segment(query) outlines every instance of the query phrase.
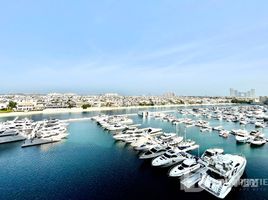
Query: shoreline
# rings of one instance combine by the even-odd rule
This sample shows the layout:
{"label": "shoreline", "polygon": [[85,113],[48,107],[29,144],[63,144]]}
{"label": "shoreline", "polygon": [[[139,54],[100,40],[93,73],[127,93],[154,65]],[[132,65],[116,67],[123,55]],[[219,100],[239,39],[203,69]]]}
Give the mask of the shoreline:
{"label": "shoreline", "polygon": [[119,110],[136,109],[140,109],[145,108],[143,109],[152,108],[162,108],[177,107],[181,107],[200,106],[212,106],[231,105],[236,105],[232,103],[218,103],[216,104],[185,104],[171,105],[173,104],[167,105],[147,106],[139,106],[119,107],[93,107],[85,109],[79,108],[73,108],[53,109],[46,109],[42,111],[38,111],[20,112],[14,112],[4,113],[0,113],[0,118],[7,117],[26,116],[30,115],[47,114],[52,114],[69,113],[73,113],[92,112],[106,111]]}

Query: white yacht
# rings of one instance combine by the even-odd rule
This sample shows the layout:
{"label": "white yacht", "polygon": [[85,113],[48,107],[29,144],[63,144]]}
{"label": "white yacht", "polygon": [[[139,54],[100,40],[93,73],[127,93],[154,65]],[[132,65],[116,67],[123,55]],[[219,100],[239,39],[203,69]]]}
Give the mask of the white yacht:
{"label": "white yacht", "polygon": [[106,129],[110,131],[121,131],[127,128],[127,126],[119,124],[112,124],[114,125],[107,126]]}
{"label": "white yacht", "polygon": [[252,137],[252,135],[251,137],[247,131],[239,131],[238,133],[237,131],[235,138],[237,142],[241,143],[245,143],[249,141]]}
{"label": "white yacht", "polygon": [[178,144],[178,147],[181,148],[186,148],[194,145],[195,143],[195,141],[189,139],[184,141],[183,141]]}
{"label": "white yacht", "polygon": [[207,167],[208,170],[206,172],[198,183],[199,186],[215,196],[222,199],[225,198],[232,188],[239,180],[243,174],[246,166],[246,161],[245,157],[237,155],[225,154],[220,154],[218,155],[212,156],[208,166]]}
{"label": "white yacht", "polygon": [[110,126],[111,125],[115,124],[128,125],[133,123],[133,120],[128,118],[124,116],[108,116],[106,115],[102,116],[103,115],[99,116],[93,117],[90,119],[95,120],[96,120],[97,124],[99,124],[103,127],[106,128]]}
{"label": "white yacht", "polygon": [[116,140],[120,141],[124,141],[131,138],[133,139],[136,138],[143,136],[145,137],[145,134],[138,132],[132,131],[131,133],[130,131],[125,133],[113,135],[113,138]]}
{"label": "white yacht", "polygon": [[133,148],[138,151],[148,151],[148,150],[157,146],[159,146],[159,145],[156,141],[150,140],[147,141],[147,142]]}
{"label": "white yacht", "polygon": [[139,139],[144,137],[144,135],[139,134],[135,135],[131,135],[120,140],[128,144],[130,144],[134,142],[139,140]]}
{"label": "white yacht", "polygon": [[250,137],[246,135],[239,135],[235,136],[236,141],[240,143],[245,143],[249,141]]}
{"label": "white yacht", "polygon": [[160,132],[163,130],[160,128],[154,128],[148,127],[150,128],[135,129],[123,131],[121,133],[117,134],[115,135],[118,135],[114,138],[115,140],[117,136],[118,137],[125,134],[140,134],[152,136],[158,136],[163,134],[163,132]]}
{"label": "white yacht", "polygon": [[99,116],[95,116],[90,119],[93,120],[97,122],[108,118],[108,116],[106,115],[97,115]]}
{"label": "white yacht", "polygon": [[232,133],[235,135],[247,135],[250,133],[246,130],[240,129],[236,130],[232,130]]}
{"label": "white yacht", "polygon": [[251,145],[258,146],[264,145],[267,141],[266,140],[266,139],[260,136],[256,136],[255,138],[250,141]]}
{"label": "white yacht", "polygon": [[139,146],[145,143],[150,140],[151,140],[151,137],[150,136],[146,136],[145,134],[145,136],[138,138],[135,142],[134,140],[131,144],[130,142],[130,146],[132,146],[134,148]]}
{"label": "white yacht", "polygon": [[256,136],[264,137],[264,134],[259,130],[252,130],[250,133],[251,136],[258,137]]}
{"label": "white yacht", "polygon": [[246,120],[241,120],[240,123],[242,125],[247,125],[248,123],[248,121]]}
{"label": "white yacht", "polygon": [[177,137],[172,138],[172,140],[167,143],[171,146],[176,146],[182,142],[183,141],[183,137],[179,136],[175,136]]}
{"label": "white yacht", "polygon": [[228,137],[230,132],[226,130],[222,130],[221,132],[220,130],[219,136],[226,138]]}
{"label": "white yacht", "polygon": [[160,132],[163,130],[160,128],[150,128],[152,127],[146,129],[148,130],[145,131],[145,135],[146,134],[153,136],[158,136],[163,134],[163,132]]}
{"label": "white yacht", "polygon": [[139,129],[138,128],[134,129],[129,129],[131,130],[127,129],[122,131],[117,132],[113,132],[113,138],[115,139],[123,137],[126,135],[130,135],[141,134],[144,132],[143,129]]}
{"label": "white yacht", "polygon": [[186,128],[194,127],[196,125],[194,124],[188,124],[187,123]]}
{"label": "white yacht", "polygon": [[6,128],[2,125],[0,123],[0,133],[1,135],[4,131],[5,133]]}
{"label": "white yacht", "polygon": [[184,130],[184,141],[180,142],[177,146],[180,151],[184,151],[184,152],[188,151],[193,150],[199,147],[199,145],[195,145],[195,141],[194,141],[190,139],[186,139],[186,127]]}
{"label": "white yacht", "polygon": [[212,128],[210,127],[202,127],[201,129],[200,127],[200,132],[211,132],[212,130]]}
{"label": "white yacht", "polygon": [[177,134],[175,133],[163,133],[160,137],[160,138],[162,141],[166,141],[170,140],[175,137],[176,137]]}
{"label": "white yacht", "polygon": [[223,116],[222,115],[218,115],[217,117],[216,115],[216,119],[221,121],[223,118]]}
{"label": "white yacht", "polygon": [[190,146],[178,147],[176,148],[181,152],[186,152],[194,150],[199,148],[199,145],[195,144],[194,144]]}
{"label": "white yacht", "polygon": [[208,149],[203,153],[201,157],[201,161],[204,161],[201,163],[207,166],[210,162],[212,157],[216,155],[223,154],[224,152],[224,150],[220,148],[212,148]]}
{"label": "white yacht", "polygon": [[15,129],[5,129],[1,134],[0,132],[0,137],[9,136],[13,136],[18,135],[19,131]]}
{"label": "white yacht", "polygon": [[152,166],[161,167],[168,167],[172,165],[176,164],[188,158],[190,154],[185,153],[177,150],[168,150],[162,155],[152,160]]}
{"label": "white yacht", "polygon": [[178,177],[189,174],[190,173],[194,171],[195,171],[201,167],[201,164],[197,162],[198,161],[194,158],[191,158],[184,160],[181,164],[177,165],[170,170],[169,172],[169,176],[172,177]]}
{"label": "white yacht", "polygon": [[264,123],[260,122],[256,122],[255,125],[256,128],[265,128],[266,126]]}
{"label": "white yacht", "polygon": [[129,118],[121,116],[117,116],[119,117],[116,117],[111,120],[113,123],[117,123],[127,125],[133,124],[133,120]]}
{"label": "white yacht", "polygon": [[213,130],[217,131],[221,131],[225,129],[221,126],[216,126],[218,127],[213,127]]}
{"label": "white yacht", "polygon": [[58,142],[67,137],[68,135],[67,130],[66,128],[67,124],[57,119],[48,119],[50,120],[46,120],[38,122],[36,124],[32,131],[27,135],[27,138],[22,146],[23,147],[27,147],[32,146],[45,144],[49,143]]}
{"label": "white yacht", "polygon": [[67,138],[69,134],[67,133],[58,133],[58,134],[54,136],[53,135],[54,139],[58,139],[61,140]]}
{"label": "white yacht", "polygon": [[162,155],[167,151],[171,149],[171,147],[155,146],[157,147],[154,147],[147,151],[143,153],[138,157],[141,159],[149,159],[157,157]]}

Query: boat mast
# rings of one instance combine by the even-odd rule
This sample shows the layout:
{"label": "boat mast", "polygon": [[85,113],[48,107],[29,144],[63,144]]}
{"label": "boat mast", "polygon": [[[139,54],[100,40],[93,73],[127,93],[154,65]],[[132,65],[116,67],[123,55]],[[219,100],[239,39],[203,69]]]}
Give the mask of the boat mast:
{"label": "boat mast", "polygon": [[184,130],[185,138],[184,136],[185,140],[186,142],[186,126],[185,125]]}

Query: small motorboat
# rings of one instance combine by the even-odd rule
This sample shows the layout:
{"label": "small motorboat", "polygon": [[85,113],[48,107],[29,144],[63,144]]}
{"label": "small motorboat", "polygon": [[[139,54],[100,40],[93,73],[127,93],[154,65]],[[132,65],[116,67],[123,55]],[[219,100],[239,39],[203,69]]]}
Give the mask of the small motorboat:
{"label": "small motorboat", "polygon": [[143,153],[138,157],[141,159],[149,159],[157,157],[162,155],[167,151],[171,149],[171,147],[155,146],[157,147],[154,147],[147,151]]}
{"label": "small motorboat", "polygon": [[263,145],[267,142],[265,138],[258,136],[254,138],[254,139],[250,141],[251,145],[258,146],[259,146]]}
{"label": "small motorboat", "polygon": [[230,132],[226,130],[222,130],[221,132],[220,130],[219,136],[226,138],[228,137]]}
{"label": "small motorboat", "polygon": [[172,165],[176,164],[183,161],[184,160],[188,158],[186,157],[190,157],[186,155],[191,155],[183,152],[179,152],[174,150],[167,150],[163,155],[159,156],[152,160],[152,166],[159,167],[168,167]]}
{"label": "small motorboat", "polygon": [[267,126],[265,124],[260,122],[256,122],[255,125],[256,128],[265,128]]}
{"label": "small motorboat", "polygon": [[250,137],[246,135],[239,135],[235,136],[236,141],[240,143],[245,143],[249,141]]}
{"label": "small motorboat", "polygon": [[180,164],[172,168],[169,172],[169,176],[172,177],[178,177],[189,174],[190,173],[200,168],[201,166],[196,160],[195,158],[190,158],[185,160]]}

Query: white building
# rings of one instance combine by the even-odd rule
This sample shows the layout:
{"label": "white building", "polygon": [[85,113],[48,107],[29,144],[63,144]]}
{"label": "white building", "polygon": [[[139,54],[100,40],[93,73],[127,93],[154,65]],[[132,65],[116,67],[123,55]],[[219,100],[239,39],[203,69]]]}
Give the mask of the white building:
{"label": "white building", "polygon": [[104,95],[104,96],[109,97],[116,97],[120,95],[116,93],[107,93],[105,94]]}
{"label": "white building", "polygon": [[261,103],[268,104],[268,96],[263,96],[259,97],[259,102]]}
{"label": "white building", "polygon": [[17,102],[17,106],[16,111],[26,112],[27,111],[31,111],[35,110],[36,104],[36,102],[30,101],[20,101],[22,102]]}
{"label": "white building", "polygon": [[8,105],[7,103],[0,103],[0,110],[5,109],[9,106]]}

